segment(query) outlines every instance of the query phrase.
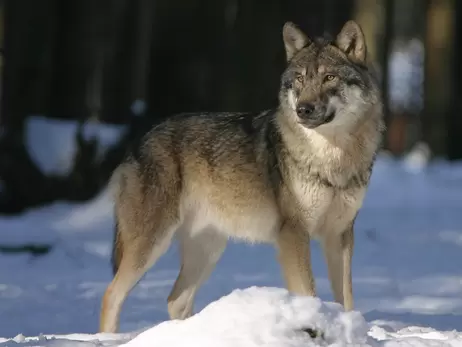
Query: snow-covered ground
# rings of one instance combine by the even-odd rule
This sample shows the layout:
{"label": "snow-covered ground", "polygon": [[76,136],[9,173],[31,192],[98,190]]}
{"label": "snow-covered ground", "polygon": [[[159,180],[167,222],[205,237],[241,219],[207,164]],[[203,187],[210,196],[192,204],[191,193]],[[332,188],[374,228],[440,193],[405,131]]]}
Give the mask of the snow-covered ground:
{"label": "snow-covered ground", "polygon": [[[110,346],[128,342],[127,346],[170,346],[309,346],[311,342],[321,344],[385,345],[462,346],[462,165],[436,161],[422,171],[408,170],[404,164],[382,155],[378,159],[364,206],[357,220],[355,253],[353,263],[355,303],[359,312],[343,313],[332,301],[324,260],[317,243],[313,244],[313,261],[320,299],[293,297],[280,288],[284,287],[273,247],[261,245],[230,244],[211,277],[198,294],[196,310],[199,314],[184,322],[167,322],[166,299],[178,272],[179,264],[176,245],[164,256],[131,293],[123,309],[121,320],[121,335],[96,335],[100,302],[104,289],[111,279],[109,259],[112,239],[112,206],[107,192],[103,192],[95,200],[79,205],[59,203],[30,211],[19,217],[0,219],[0,243],[12,245],[33,242],[52,243],[54,247],[50,253],[42,256],[0,255],[0,337],[0,346]],[[304,329],[315,329],[325,337],[313,340]],[[142,331],[153,327],[129,341]]]}

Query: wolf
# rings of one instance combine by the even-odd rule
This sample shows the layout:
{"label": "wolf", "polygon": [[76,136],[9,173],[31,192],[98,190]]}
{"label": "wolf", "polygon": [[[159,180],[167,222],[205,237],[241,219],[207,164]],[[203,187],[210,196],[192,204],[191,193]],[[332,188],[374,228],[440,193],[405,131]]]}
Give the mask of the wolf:
{"label": "wolf", "polygon": [[184,113],[175,115],[151,128],[128,152],[127,156],[114,172],[110,184],[115,190],[115,234],[112,258],[114,277],[103,295],[99,328],[101,332],[117,332],[122,304],[131,290],[142,277],[167,250],[175,236],[179,243],[181,256],[181,269],[167,300],[170,319],[185,319],[192,315],[195,296],[200,286],[209,276],[224,251],[229,239],[241,240],[251,243],[272,243],[275,247],[287,289],[294,294],[316,296],[310,257],[310,238],[319,241],[323,249],[334,299],[348,310],[353,309],[352,276],[351,270],[354,240],[354,222],[362,205],[384,129],[381,93],[377,80],[366,62],[366,44],[362,28],[354,21],[347,21],[336,37],[330,38],[310,38],[294,23],[286,22],[281,31],[286,54],[286,66],[281,77],[278,107],[258,113]]}

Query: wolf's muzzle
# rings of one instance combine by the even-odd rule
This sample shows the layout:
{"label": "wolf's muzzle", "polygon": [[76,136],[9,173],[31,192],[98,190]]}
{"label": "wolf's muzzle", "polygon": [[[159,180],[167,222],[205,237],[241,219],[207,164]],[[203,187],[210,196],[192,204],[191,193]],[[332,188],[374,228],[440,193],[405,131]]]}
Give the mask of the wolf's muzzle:
{"label": "wolf's muzzle", "polygon": [[313,104],[309,103],[302,103],[298,105],[296,110],[297,114],[300,118],[304,118],[307,117],[315,110],[315,106]]}
{"label": "wolf's muzzle", "polygon": [[313,104],[309,103],[301,103],[297,105],[296,112],[299,118],[301,123],[308,128],[312,129],[324,124],[331,122],[335,116],[335,110],[327,108],[324,106],[317,106]]}

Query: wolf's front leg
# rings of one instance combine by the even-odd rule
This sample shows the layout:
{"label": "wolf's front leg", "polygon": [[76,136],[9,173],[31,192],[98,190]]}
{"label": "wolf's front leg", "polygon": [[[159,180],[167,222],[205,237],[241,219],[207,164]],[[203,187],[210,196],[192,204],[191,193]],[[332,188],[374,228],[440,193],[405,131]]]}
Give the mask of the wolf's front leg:
{"label": "wolf's front leg", "polygon": [[278,259],[281,265],[287,288],[291,292],[296,294],[312,296],[316,296],[315,283],[311,266],[310,239],[308,234],[296,224],[289,222],[285,222],[278,236],[277,242],[278,254]]}
{"label": "wolf's front leg", "polygon": [[353,310],[352,273],[351,269],[353,250],[353,227],[351,224],[344,233],[339,233],[334,231],[327,233],[321,242],[328,269],[328,274],[335,300],[336,301],[344,306],[345,310]]}
{"label": "wolf's front leg", "polygon": [[352,285],[352,260],[354,244],[354,228],[352,223],[351,225],[345,232],[342,236],[343,260],[343,292],[344,304],[345,310],[353,310],[354,306],[353,294]]}

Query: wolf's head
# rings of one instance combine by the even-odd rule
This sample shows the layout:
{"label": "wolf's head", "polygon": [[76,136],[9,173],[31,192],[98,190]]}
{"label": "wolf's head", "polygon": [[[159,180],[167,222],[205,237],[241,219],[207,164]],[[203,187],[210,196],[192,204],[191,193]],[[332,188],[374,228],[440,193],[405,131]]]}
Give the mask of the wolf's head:
{"label": "wolf's head", "polygon": [[348,21],[334,40],[319,39],[309,39],[295,24],[289,22],[284,25],[283,36],[288,65],[282,76],[280,96],[280,102],[285,114],[306,128],[318,131],[326,131],[338,129],[352,131],[381,104],[380,95],[377,84],[372,75],[366,66],[366,47],[364,35],[359,25],[353,21]]}

